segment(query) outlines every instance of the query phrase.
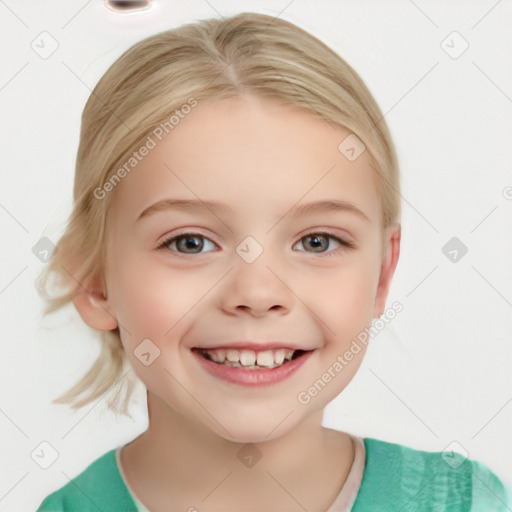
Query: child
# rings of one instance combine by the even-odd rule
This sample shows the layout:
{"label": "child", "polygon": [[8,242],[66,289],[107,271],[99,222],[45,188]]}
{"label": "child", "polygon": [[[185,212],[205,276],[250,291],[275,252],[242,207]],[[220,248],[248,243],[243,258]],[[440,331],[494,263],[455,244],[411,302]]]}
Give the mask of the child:
{"label": "child", "polygon": [[286,21],[248,12],[223,20],[205,20],[150,37],[125,52],[100,80],[84,108],[76,169],[73,214],[45,275],[58,275],[64,292],[52,301],[50,311],[72,301],[85,322],[102,333],[102,353],[88,374],[59,401],[74,402],[82,392],[90,392],[76,407],[89,403],[118,382],[127,364],[147,388],[149,429],[134,440],[103,455],[69,483],[44,499],[38,512],[77,511],[289,511],[506,510],[504,485],[486,466],[457,454],[431,453],[322,427],[323,408],[351,382],[367,350],[360,335],[383,312],[400,251],[400,174],[393,144],[381,112],[359,76],[335,53],[311,35]]}

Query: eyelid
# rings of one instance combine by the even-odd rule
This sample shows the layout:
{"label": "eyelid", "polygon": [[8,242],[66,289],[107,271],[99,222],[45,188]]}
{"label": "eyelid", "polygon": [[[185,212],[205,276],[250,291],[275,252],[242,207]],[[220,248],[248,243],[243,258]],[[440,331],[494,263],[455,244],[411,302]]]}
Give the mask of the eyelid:
{"label": "eyelid", "polygon": [[[292,245],[294,246],[305,238],[312,235],[326,236],[327,238],[331,238],[338,242],[341,246],[341,248],[326,252],[319,253],[304,251],[297,251],[319,256],[325,256],[344,250],[356,248],[356,244],[348,237],[341,236],[326,228],[316,228],[308,230],[304,233],[298,236],[297,241]],[[193,231],[190,229],[185,229],[185,230],[174,233],[164,238],[157,246],[157,250],[167,250],[184,257],[194,256],[198,256],[206,253],[182,253],[169,249],[168,244],[169,244],[179,238],[187,237],[191,237],[203,238],[217,245],[216,242],[209,237],[197,231]],[[206,251],[210,253],[215,251]]]}
{"label": "eyelid", "polygon": [[341,247],[326,252],[322,252],[318,253],[306,251],[299,251],[310,255],[314,255],[317,257],[326,257],[338,255],[341,252],[356,248],[356,244],[349,239],[338,235],[330,231],[323,230],[319,229],[320,230],[313,230],[309,231],[304,235],[300,236],[298,240],[294,245],[294,246],[298,243],[303,239],[311,235],[324,236],[328,238],[333,239],[338,243],[339,243]]}
{"label": "eyelid", "polygon": [[318,235],[326,235],[333,238],[337,239],[341,242],[351,246],[356,246],[356,242],[353,236],[348,233],[343,229],[341,234],[339,228],[317,227],[318,228],[308,229],[299,235],[298,238],[299,240],[309,235],[315,234]]}
{"label": "eyelid", "polygon": [[[167,236],[157,245],[157,249],[165,250],[165,249],[169,250],[168,245],[176,239],[184,237],[194,237],[207,239],[216,245],[218,245],[211,237],[203,234],[198,231],[193,231],[189,228],[184,230],[173,233]],[[183,256],[194,256],[194,254],[179,253],[178,251],[170,251]],[[203,253],[197,253],[200,254],[205,254]],[[211,250],[207,252],[212,252]]]}

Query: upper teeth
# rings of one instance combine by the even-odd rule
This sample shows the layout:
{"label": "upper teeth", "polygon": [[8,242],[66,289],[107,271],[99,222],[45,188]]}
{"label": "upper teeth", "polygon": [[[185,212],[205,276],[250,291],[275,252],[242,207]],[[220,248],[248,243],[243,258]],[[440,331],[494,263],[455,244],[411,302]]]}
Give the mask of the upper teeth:
{"label": "upper teeth", "polygon": [[291,360],[295,350],[287,349],[283,349],[259,351],[244,349],[240,350],[236,349],[207,349],[201,350],[206,354],[215,362],[232,366],[241,366],[248,367],[255,366],[272,368],[281,365],[286,360]]}

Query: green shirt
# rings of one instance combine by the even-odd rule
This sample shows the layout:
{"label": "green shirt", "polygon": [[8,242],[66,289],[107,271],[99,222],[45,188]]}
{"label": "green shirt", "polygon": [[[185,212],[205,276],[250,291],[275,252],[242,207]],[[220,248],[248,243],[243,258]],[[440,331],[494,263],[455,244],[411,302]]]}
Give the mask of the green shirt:
{"label": "green shirt", "polygon": [[[456,453],[430,452],[417,450],[401,445],[364,437],[366,457],[362,482],[351,512],[397,512],[439,512],[443,511],[464,512],[469,511],[496,512],[510,510],[507,506],[507,492],[503,484],[495,474],[483,464]],[[80,474],[60,489],[46,497],[36,512],[138,512],[137,507],[119,471],[114,449],[106,453],[91,464]]]}

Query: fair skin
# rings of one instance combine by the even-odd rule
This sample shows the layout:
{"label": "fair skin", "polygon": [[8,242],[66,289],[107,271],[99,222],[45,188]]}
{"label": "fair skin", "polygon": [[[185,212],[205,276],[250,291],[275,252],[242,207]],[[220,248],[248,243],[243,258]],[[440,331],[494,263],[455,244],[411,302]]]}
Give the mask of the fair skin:
{"label": "fair skin", "polygon": [[[170,510],[224,511],[327,511],[341,489],[355,456],[351,436],[322,426],[323,408],[349,384],[363,360],[365,346],[307,405],[298,401],[298,394],[311,386],[348,349],[357,335],[384,311],[388,291],[399,256],[400,226],[381,231],[381,205],[367,151],[351,163],[337,149],[349,132],[329,124],[300,109],[271,100],[247,95],[238,98],[202,102],[117,186],[107,221],[108,259],[104,282],[98,280],[73,300],[79,312],[92,328],[107,330],[119,326],[122,342],[133,369],[148,389],[149,429],[123,449],[121,461],[130,487],[151,511]],[[265,387],[249,387],[225,381],[205,372],[191,348],[221,345],[249,339],[257,344],[277,340],[312,352],[306,362],[288,378]],[[146,208],[166,198],[214,201],[227,205],[232,211],[164,210],[138,218]],[[334,199],[349,202],[362,212],[340,211],[312,212],[296,217],[294,208],[310,202]],[[159,348],[161,354],[146,367],[133,352],[145,338]],[[249,264],[235,250],[250,235],[264,251]],[[245,467],[236,455],[249,442],[263,455],[253,467]],[[168,243],[164,249],[157,249],[162,242],[185,231],[196,234]],[[348,248],[330,237],[314,235],[327,232],[354,245]],[[382,255],[383,235],[388,243]]]}

